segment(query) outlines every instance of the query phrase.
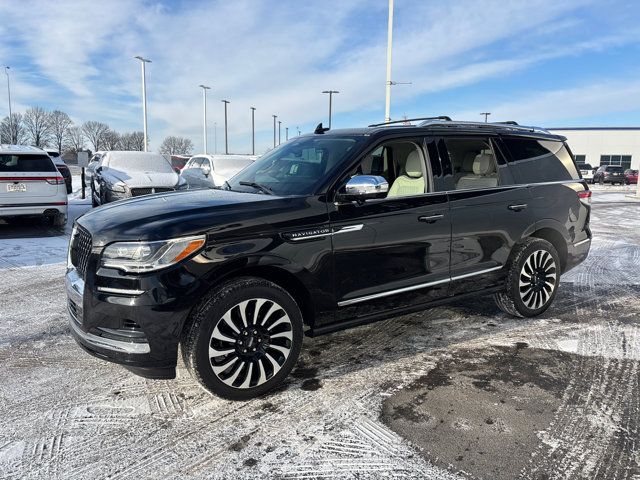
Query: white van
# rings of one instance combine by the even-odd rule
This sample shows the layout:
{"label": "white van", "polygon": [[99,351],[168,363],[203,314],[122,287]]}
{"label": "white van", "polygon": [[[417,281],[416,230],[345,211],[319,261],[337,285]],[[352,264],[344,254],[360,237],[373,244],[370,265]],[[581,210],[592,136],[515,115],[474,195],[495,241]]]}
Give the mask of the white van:
{"label": "white van", "polygon": [[0,145],[0,217],[35,216],[45,216],[51,219],[52,224],[57,227],[65,227],[67,219],[68,204],[65,180],[45,151],[34,147],[11,145]]}

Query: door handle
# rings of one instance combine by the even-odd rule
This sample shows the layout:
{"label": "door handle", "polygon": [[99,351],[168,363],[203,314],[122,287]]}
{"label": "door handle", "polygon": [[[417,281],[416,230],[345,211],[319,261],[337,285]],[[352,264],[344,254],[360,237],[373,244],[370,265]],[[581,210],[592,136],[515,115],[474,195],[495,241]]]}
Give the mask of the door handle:
{"label": "door handle", "polygon": [[438,220],[444,218],[444,214],[433,214],[435,215],[426,216],[422,216],[418,217],[418,221],[428,223],[433,223]]}
{"label": "door handle", "polygon": [[526,204],[512,204],[514,205],[509,205],[508,208],[509,209],[513,211],[520,211],[526,209],[528,205]]}

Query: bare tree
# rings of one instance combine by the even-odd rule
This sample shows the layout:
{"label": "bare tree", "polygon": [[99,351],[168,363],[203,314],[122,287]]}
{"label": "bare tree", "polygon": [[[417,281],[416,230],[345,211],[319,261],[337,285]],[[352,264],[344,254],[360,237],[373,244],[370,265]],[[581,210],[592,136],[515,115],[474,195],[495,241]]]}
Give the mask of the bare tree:
{"label": "bare tree", "polygon": [[134,131],[134,132],[122,134],[120,138],[120,147],[122,150],[133,151],[144,151],[144,137],[143,132],[139,131]]}
{"label": "bare tree", "polygon": [[103,145],[105,150],[120,150],[120,142],[121,138],[119,133],[113,130],[109,129],[104,133],[103,138]]}
{"label": "bare tree", "polygon": [[74,124],[70,118],[66,113],[58,110],[54,110],[48,114],[48,119],[52,140],[60,153],[62,153],[65,141],[69,133],[69,128]]}
{"label": "bare tree", "polygon": [[82,130],[86,138],[90,143],[92,147],[94,152],[99,150],[103,147],[104,139],[105,134],[110,130],[108,125],[104,123],[95,121],[85,121],[82,126]]}
{"label": "bare tree", "polygon": [[86,140],[83,131],[81,127],[75,126],[71,126],[68,131],[66,147],[67,149],[76,153],[79,151],[84,149]]}
{"label": "bare tree", "polygon": [[0,143],[14,144],[18,144],[18,145],[27,143],[27,139],[24,124],[23,115],[19,113],[12,113],[11,122],[7,115],[0,123]]}
{"label": "bare tree", "polygon": [[51,130],[50,130],[48,113],[42,108],[37,106],[28,108],[24,115],[24,125],[27,135],[27,141],[37,147],[45,147],[49,139]]}
{"label": "bare tree", "polygon": [[180,154],[185,155],[190,155],[193,150],[193,144],[191,140],[185,137],[171,136],[167,136],[163,141],[159,149],[160,153],[167,156]]}

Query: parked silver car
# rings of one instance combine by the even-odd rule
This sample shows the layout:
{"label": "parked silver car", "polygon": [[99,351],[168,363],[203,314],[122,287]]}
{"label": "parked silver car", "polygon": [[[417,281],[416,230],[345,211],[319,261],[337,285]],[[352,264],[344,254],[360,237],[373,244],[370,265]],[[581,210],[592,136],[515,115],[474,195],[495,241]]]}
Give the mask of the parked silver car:
{"label": "parked silver car", "polygon": [[240,155],[211,155],[200,154],[192,156],[181,171],[181,175],[187,183],[190,189],[211,188],[218,188],[223,186],[225,182],[256,160],[258,156]]}

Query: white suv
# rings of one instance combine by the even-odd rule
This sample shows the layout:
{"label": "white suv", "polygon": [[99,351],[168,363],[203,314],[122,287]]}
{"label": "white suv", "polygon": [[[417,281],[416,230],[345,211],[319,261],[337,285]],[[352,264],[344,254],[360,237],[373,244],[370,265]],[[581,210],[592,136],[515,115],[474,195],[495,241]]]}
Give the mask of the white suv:
{"label": "white suv", "polygon": [[54,226],[63,228],[66,224],[68,209],[68,204],[65,180],[57,169],[52,160],[43,150],[34,147],[11,145],[0,145],[0,217],[8,217],[41,215],[50,218]]}

